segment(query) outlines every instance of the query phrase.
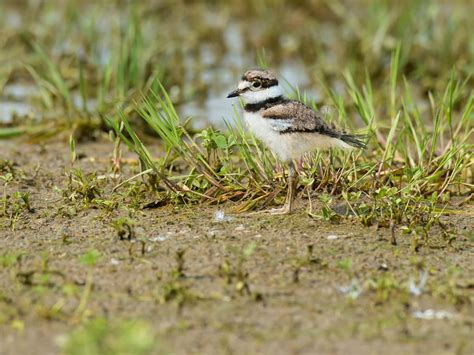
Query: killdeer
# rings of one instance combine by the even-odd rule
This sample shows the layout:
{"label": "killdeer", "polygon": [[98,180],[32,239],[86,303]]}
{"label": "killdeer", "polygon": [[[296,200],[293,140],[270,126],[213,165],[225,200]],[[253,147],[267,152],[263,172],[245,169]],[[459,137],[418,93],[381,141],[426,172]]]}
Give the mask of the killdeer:
{"label": "killdeer", "polygon": [[322,120],[321,115],[299,101],[286,98],[275,74],[270,70],[255,69],[247,71],[242,77],[237,89],[228,94],[227,98],[240,97],[245,101],[244,112],[245,120],[250,129],[280,160],[288,165],[288,187],[285,204],[282,208],[263,211],[273,214],[286,214],[291,212],[296,190],[297,179],[294,161],[299,158],[305,153],[313,151],[318,148],[325,149],[334,147],[345,148],[364,148],[365,144],[362,140],[362,136],[347,134],[331,127]]}

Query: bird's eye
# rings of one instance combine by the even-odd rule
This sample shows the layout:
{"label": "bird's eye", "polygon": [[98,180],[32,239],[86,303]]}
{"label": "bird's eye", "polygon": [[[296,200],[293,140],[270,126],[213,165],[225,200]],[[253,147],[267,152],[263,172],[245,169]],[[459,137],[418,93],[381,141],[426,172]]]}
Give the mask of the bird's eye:
{"label": "bird's eye", "polygon": [[261,82],[259,81],[255,81],[254,83],[253,81],[252,87],[255,88],[260,88],[261,86]]}

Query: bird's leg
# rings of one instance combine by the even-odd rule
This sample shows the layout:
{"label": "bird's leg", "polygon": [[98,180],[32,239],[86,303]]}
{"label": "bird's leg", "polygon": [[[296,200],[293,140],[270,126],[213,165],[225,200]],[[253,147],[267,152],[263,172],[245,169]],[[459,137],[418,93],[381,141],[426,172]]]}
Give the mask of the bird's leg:
{"label": "bird's leg", "polygon": [[292,160],[288,165],[289,170],[288,175],[288,182],[287,193],[284,206],[280,208],[271,209],[267,210],[259,211],[255,212],[255,214],[259,214],[266,213],[275,215],[288,214],[292,212],[293,202],[295,198],[298,178],[296,173],[295,166]]}
{"label": "bird's leg", "polygon": [[282,207],[281,212],[283,214],[287,214],[292,212],[293,204],[295,197],[298,178],[296,174],[296,171],[295,166],[293,161],[291,161],[288,165],[288,184],[287,193],[284,206]]}

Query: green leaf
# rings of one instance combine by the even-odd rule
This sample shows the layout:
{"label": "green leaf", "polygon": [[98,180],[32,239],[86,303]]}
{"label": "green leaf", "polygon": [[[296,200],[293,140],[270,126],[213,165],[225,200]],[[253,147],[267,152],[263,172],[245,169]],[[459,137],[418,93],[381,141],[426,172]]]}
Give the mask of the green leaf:
{"label": "green leaf", "polygon": [[91,266],[97,265],[96,264],[101,255],[99,251],[94,249],[90,250],[84,254],[79,258],[80,262],[84,265]]}
{"label": "green leaf", "polygon": [[215,143],[219,149],[226,149],[227,147],[227,141],[225,136],[223,135],[214,135],[213,139]]}

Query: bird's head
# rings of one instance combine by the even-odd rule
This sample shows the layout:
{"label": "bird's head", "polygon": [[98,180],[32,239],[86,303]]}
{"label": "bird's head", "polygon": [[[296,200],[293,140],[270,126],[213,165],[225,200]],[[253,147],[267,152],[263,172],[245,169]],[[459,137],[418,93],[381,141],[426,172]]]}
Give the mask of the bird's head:
{"label": "bird's head", "polygon": [[261,102],[273,98],[280,97],[283,93],[275,74],[270,70],[254,69],[252,70],[248,70],[242,77],[240,82],[235,90],[228,94],[227,98],[238,97],[242,97],[246,103],[252,104]]}

